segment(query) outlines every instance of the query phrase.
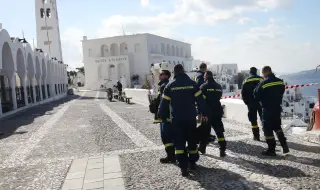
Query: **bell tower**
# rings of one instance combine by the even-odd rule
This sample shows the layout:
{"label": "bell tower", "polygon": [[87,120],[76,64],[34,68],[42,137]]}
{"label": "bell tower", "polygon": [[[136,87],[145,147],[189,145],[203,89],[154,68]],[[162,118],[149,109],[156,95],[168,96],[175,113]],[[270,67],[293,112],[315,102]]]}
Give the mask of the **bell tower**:
{"label": "bell tower", "polygon": [[59,26],[59,22],[57,8],[56,0],[35,0],[36,25],[37,31],[37,48],[43,49],[42,50],[46,53],[48,53],[51,57],[55,57],[59,61],[63,61],[62,54],[60,34]]}

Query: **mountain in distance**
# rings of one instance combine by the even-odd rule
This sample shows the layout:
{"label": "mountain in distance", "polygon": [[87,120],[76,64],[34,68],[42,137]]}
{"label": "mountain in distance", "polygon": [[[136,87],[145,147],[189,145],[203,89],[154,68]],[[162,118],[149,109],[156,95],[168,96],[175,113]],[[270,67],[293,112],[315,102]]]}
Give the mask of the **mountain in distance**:
{"label": "mountain in distance", "polygon": [[[289,85],[304,84],[316,83],[320,82],[320,70],[316,71],[314,68],[313,70],[309,70],[303,71],[297,73],[281,75],[278,77],[282,79]],[[320,87],[320,85],[316,85],[314,86],[301,88],[301,90],[303,94],[303,96],[312,96],[317,97],[317,89],[319,89]]]}

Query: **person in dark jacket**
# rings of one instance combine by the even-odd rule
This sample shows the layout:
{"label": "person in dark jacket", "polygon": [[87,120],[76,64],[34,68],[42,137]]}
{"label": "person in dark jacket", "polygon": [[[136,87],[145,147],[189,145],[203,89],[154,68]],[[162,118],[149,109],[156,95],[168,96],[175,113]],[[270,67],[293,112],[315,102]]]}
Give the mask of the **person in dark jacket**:
{"label": "person in dark jacket", "polygon": [[204,80],[204,75],[207,70],[207,65],[205,63],[201,63],[199,67],[199,71],[197,71],[196,76],[196,80],[194,80],[198,83],[197,84],[199,88],[205,81]]}
{"label": "person in dark jacket", "polygon": [[[207,130],[203,128],[198,128],[198,130],[199,134],[203,134],[202,135],[198,137],[200,142],[198,142],[202,145],[204,141],[210,142],[208,141],[214,142],[217,136],[211,135],[211,130],[210,128]],[[207,65],[205,63],[201,63],[199,66],[199,71],[197,71],[195,78],[195,80],[197,84],[198,87],[200,88],[200,87],[204,82],[205,84],[204,75],[207,70]],[[209,139],[207,141],[207,135],[209,135]],[[207,133],[209,134],[205,134],[205,130]],[[200,117],[199,120],[201,120]],[[206,136],[201,136],[204,135]]]}
{"label": "person in dark jacket", "polygon": [[[161,158],[160,161],[162,163],[176,163],[175,153],[173,137],[174,137],[174,132],[172,127],[170,123],[169,122],[160,120],[161,134],[161,138],[164,145],[167,156],[165,158]],[[169,77],[170,79],[171,75],[170,71],[166,70],[163,70],[160,75],[160,82],[157,84],[160,86],[159,91],[159,97],[161,101],[162,97],[164,90],[166,86],[169,82]],[[170,115],[169,111],[168,109],[168,112]]]}
{"label": "person in dark jacket", "polygon": [[[197,112],[195,102],[196,102],[200,112],[205,120],[207,120],[206,113],[206,105],[203,98],[202,93],[195,82],[190,79],[188,75],[184,73],[184,69],[181,64],[177,64],[174,68],[174,73],[175,75],[173,81],[169,82],[165,88],[160,105],[159,115],[162,121],[166,121],[169,116],[169,105],[171,106],[172,126],[175,131],[175,152],[182,174],[182,176],[186,177],[189,175],[188,168],[188,162],[190,169],[195,169],[199,156],[197,148],[197,141],[195,136],[196,128],[196,120]],[[188,147],[186,149],[186,143],[188,143]]]}
{"label": "person in dark jacket", "polygon": [[276,77],[272,72],[271,67],[265,66],[262,70],[263,75],[265,79],[258,85],[254,92],[254,96],[260,103],[262,107],[262,117],[263,129],[266,141],[268,145],[268,149],[262,152],[263,155],[270,156],[276,156],[275,148],[276,144],[275,138],[273,132],[275,132],[283,149],[283,153],[288,153],[289,151],[288,145],[281,126],[281,117],[282,107],[281,107],[284,91],[285,93],[285,83],[280,79]]}
{"label": "person in dark jacket", "polygon": [[122,85],[120,81],[117,81],[117,83],[116,87],[118,91],[120,96],[122,95]]}
{"label": "person in dark jacket", "polygon": [[261,118],[262,110],[261,106],[257,100],[255,99],[253,94],[255,89],[262,80],[263,82],[263,78],[257,75],[257,70],[255,67],[251,67],[250,70],[250,76],[244,80],[242,87],[241,95],[244,102],[247,105],[248,109],[248,116],[249,120],[251,123],[254,140],[260,141],[260,131],[258,126],[257,117],[257,113],[259,114],[260,120]]}
{"label": "person in dark jacket", "polygon": [[[210,131],[212,126],[218,138],[218,142],[220,147],[220,157],[225,157],[226,155],[225,150],[226,152],[226,143],[224,135],[224,128],[222,120],[223,112],[223,111],[220,100],[222,96],[222,89],[221,85],[216,82],[213,77],[213,73],[210,71],[206,71],[205,76],[204,74],[205,82],[205,83],[201,85],[200,90],[201,88],[202,93],[207,105],[208,105],[208,121],[203,127],[209,128]],[[208,135],[204,134],[203,137],[205,139],[204,141],[200,143],[199,151],[203,153],[203,155],[206,151],[206,147],[207,143],[206,142],[209,137]]]}

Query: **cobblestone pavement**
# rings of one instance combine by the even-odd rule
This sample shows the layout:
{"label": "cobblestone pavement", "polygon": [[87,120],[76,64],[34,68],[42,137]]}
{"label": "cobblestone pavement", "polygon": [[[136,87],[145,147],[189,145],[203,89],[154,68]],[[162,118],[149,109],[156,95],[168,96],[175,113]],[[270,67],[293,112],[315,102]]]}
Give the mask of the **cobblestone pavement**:
{"label": "cobblestone pavement", "polygon": [[228,145],[227,157],[220,159],[216,143],[210,145],[206,155],[201,155],[198,169],[188,179],[180,177],[180,171],[176,165],[160,165],[159,160],[164,154],[160,136],[159,126],[151,123],[153,119],[147,107],[136,104],[129,105],[122,102],[110,102],[105,99],[105,92],[82,92],[58,101],[33,108],[21,114],[0,122],[0,130],[5,132],[5,136],[0,136],[0,190],[11,190],[84,189],[136,189],[140,190],[167,189],[309,189],[320,189],[320,145],[297,139],[293,136],[288,136],[291,153],[283,156],[279,147],[278,156],[272,159],[260,156],[260,151],[266,147],[265,143],[252,141],[251,132],[249,126],[232,121],[224,120]]}

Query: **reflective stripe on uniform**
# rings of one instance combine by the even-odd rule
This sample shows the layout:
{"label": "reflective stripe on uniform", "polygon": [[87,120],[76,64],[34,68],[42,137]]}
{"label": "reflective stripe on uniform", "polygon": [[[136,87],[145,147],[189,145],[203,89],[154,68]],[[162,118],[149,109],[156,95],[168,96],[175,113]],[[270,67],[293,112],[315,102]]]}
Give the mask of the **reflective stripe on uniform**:
{"label": "reflective stripe on uniform", "polygon": [[273,86],[285,85],[283,81],[279,81],[277,82],[273,82],[262,85],[262,88],[265,88]]}
{"label": "reflective stripe on uniform", "polygon": [[152,121],[155,123],[161,123],[163,121],[161,119],[157,119],[157,120]]}
{"label": "reflective stripe on uniform", "polygon": [[175,91],[176,90],[180,90],[191,89],[195,88],[192,86],[184,86],[180,87],[176,87],[170,88],[170,90]]}
{"label": "reflective stripe on uniform", "polygon": [[225,141],[225,138],[218,138],[218,142]]}
{"label": "reflective stripe on uniform", "polygon": [[189,152],[189,154],[197,154],[198,152],[198,150],[191,150],[187,152]]}
{"label": "reflective stripe on uniform", "polygon": [[185,153],[184,150],[175,150],[175,154],[184,154]]}
{"label": "reflective stripe on uniform", "polygon": [[273,136],[265,136],[266,141],[267,140],[270,140],[276,138]]}
{"label": "reflective stripe on uniform", "polygon": [[201,95],[202,91],[200,90],[194,94],[195,97],[199,97],[197,96]]}
{"label": "reflective stripe on uniform", "polygon": [[170,101],[171,99],[169,96],[163,95],[162,98]]}
{"label": "reflective stripe on uniform", "polygon": [[248,82],[259,81],[261,82],[263,79],[261,78],[251,78],[246,80],[242,83],[244,84]]}
{"label": "reflective stripe on uniform", "polygon": [[203,95],[203,98],[206,99],[206,97],[207,96]]}
{"label": "reflective stripe on uniform", "polygon": [[207,91],[214,91],[221,92],[221,89],[207,89]]}
{"label": "reflective stripe on uniform", "polygon": [[256,124],[255,126],[252,126],[252,129],[259,128]]}
{"label": "reflective stripe on uniform", "polygon": [[168,144],[164,144],[165,148],[170,147],[175,145],[172,143],[166,143]]}

